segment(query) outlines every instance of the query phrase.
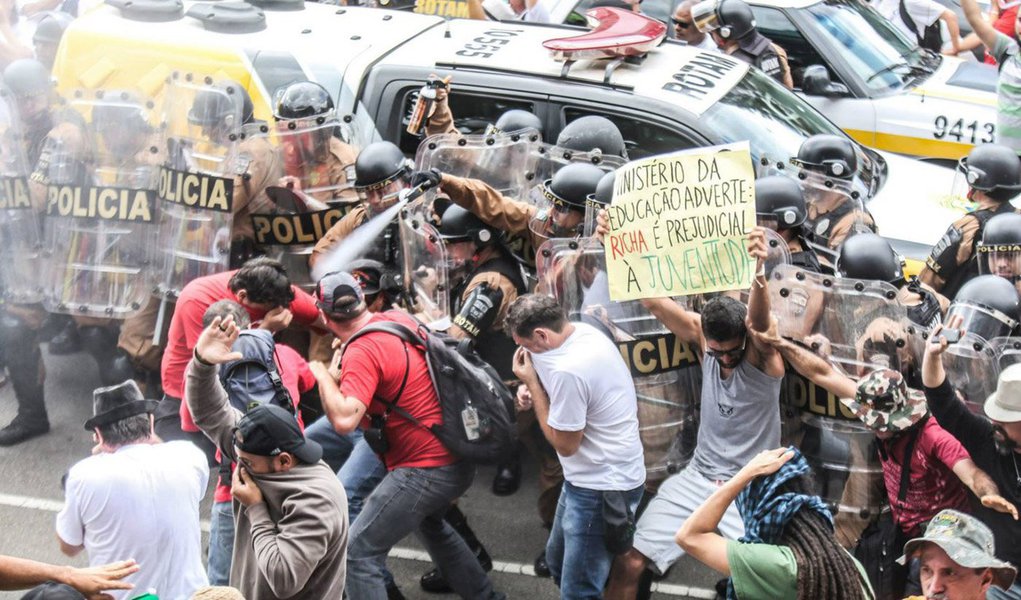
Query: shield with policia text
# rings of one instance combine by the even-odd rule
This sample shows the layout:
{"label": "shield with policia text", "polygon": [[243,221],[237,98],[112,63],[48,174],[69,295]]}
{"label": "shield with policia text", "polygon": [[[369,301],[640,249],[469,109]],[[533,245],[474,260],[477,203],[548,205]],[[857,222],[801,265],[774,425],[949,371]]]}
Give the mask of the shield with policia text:
{"label": "shield with policia text", "polygon": [[24,304],[37,302],[42,299],[43,288],[40,282],[44,264],[40,208],[40,202],[34,202],[30,191],[28,178],[30,173],[26,151],[27,143],[17,111],[17,104],[9,101],[10,97],[5,87],[0,87],[0,195],[0,242],[4,249],[4,260],[0,261],[0,286],[3,301]]}
{"label": "shield with policia text", "polygon": [[633,377],[638,399],[639,432],[642,441],[649,481],[659,481],[683,468],[690,459],[694,449],[697,427],[697,408],[701,387],[701,370],[695,348],[683,343],[637,301],[615,302],[610,301],[604,250],[593,238],[557,239],[544,243],[538,251],[539,291],[551,294],[565,307],[571,320],[588,323],[607,335],[619,349]]}
{"label": "shield with policia text", "polygon": [[229,268],[233,215],[234,175],[238,172],[239,145],[242,135],[244,93],[235,82],[214,83],[211,79],[201,80],[176,73],[169,80],[165,91],[163,116],[166,127],[168,154],[159,175],[158,194],[160,205],[159,247],[163,255],[158,283],[159,294],[174,299],[187,283],[196,278],[224,271]]}
{"label": "shield with policia text", "polygon": [[67,105],[85,124],[84,131],[75,133],[76,124],[59,125],[46,141],[33,178],[46,185],[46,220],[49,239],[48,265],[43,303],[47,310],[85,316],[123,318],[138,312],[148,304],[158,272],[156,187],[164,153],[163,132],[154,115],[154,101],[131,91],[101,90],[77,93]]}

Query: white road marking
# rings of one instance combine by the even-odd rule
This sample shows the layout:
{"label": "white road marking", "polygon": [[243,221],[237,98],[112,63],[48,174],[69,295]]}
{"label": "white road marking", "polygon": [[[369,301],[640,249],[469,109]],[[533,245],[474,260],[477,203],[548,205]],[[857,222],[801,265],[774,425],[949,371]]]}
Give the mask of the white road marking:
{"label": "white road marking", "polygon": [[[9,507],[39,510],[57,513],[63,508],[63,501],[0,493],[0,505]],[[662,595],[694,598],[711,600],[716,597],[715,591],[710,589],[663,583],[654,583],[651,590]],[[537,577],[532,565],[512,562],[493,560],[493,571],[507,574]],[[427,552],[411,548],[393,547],[389,553],[389,557],[426,563],[433,563]],[[202,532],[209,533],[209,521],[203,520],[200,524]]]}

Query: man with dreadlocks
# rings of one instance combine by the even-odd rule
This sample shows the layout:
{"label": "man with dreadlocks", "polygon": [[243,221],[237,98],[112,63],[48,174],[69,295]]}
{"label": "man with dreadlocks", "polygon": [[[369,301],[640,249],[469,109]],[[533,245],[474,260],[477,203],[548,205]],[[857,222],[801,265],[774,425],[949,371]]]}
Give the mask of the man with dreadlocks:
{"label": "man with dreadlocks", "polygon": [[[791,447],[761,451],[734,476],[722,485],[686,520],[674,538],[683,549],[701,562],[729,576],[727,600],[767,598],[778,600],[865,600],[875,597],[861,565],[839,545],[834,535],[832,516],[822,499],[811,490],[810,467],[799,451]],[[715,531],[735,498],[746,532],[739,541],[727,540]]]}

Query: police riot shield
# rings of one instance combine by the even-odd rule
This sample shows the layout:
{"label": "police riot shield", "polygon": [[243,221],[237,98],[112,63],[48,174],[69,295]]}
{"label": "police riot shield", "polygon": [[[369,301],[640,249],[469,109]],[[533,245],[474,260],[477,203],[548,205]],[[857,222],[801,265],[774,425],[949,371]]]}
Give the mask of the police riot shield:
{"label": "police riot shield", "polygon": [[990,346],[996,358],[999,372],[1015,364],[1021,363],[1021,338],[1015,337],[1001,337],[990,341]]}
{"label": "police riot shield", "polygon": [[165,93],[163,113],[168,145],[167,160],[160,172],[158,190],[160,204],[159,247],[163,257],[157,288],[160,295],[174,299],[190,280],[228,270],[233,216],[234,175],[237,171],[238,149],[243,118],[243,92],[233,84],[193,83],[193,79],[177,76],[170,79]]}
{"label": "police riot shield", "polygon": [[264,190],[270,206],[266,212],[252,213],[251,218],[256,244],[269,256],[278,260],[284,265],[293,284],[309,292],[313,291],[316,283],[310,273],[308,262],[316,243],[357,204],[337,203],[327,204],[285,187],[271,186]]}
{"label": "police riot shield", "polygon": [[541,143],[539,133],[531,129],[509,134],[475,135],[443,134],[431,136],[421,143],[416,154],[415,163],[417,170],[428,170],[435,168],[441,172],[455,176],[481,180],[505,196],[515,199],[521,199],[530,183],[526,177],[534,149]]}
{"label": "police riot shield", "polygon": [[526,173],[526,178],[530,185],[540,184],[553,176],[563,166],[576,162],[587,162],[608,171],[613,170],[623,165],[627,161],[620,157],[613,155],[608,155],[597,152],[584,153],[544,143],[540,143],[533,146]]}
{"label": "police riot shield", "polygon": [[38,302],[42,299],[43,288],[41,283],[44,261],[39,203],[33,203],[28,182],[30,169],[26,155],[26,140],[17,111],[16,103],[9,101],[8,90],[0,88],[0,198],[0,238],[5,254],[0,263],[0,288],[4,302],[28,304]]}
{"label": "police riot shield", "polygon": [[276,122],[272,136],[280,150],[283,163],[286,185],[296,192],[309,196],[321,202],[332,204],[337,203],[353,204],[359,201],[353,186],[355,179],[354,165],[358,149],[344,141],[352,139],[350,128],[333,118],[317,117]]}
{"label": "police riot shield", "polygon": [[774,270],[769,280],[771,304],[778,321],[780,335],[802,341],[826,356],[854,379],[866,369],[883,368],[901,369],[907,346],[907,311],[897,300],[897,289],[887,282],[844,279],[810,272],[782,264]]}
{"label": "police riot shield", "polygon": [[644,450],[649,482],[660,481],[685,466],[693,453],[697,429],[697,407],[701,388],[701,371],[696,349],[683,343],[637,301],[625,302],[610,302],[604,250],[592,237],[575,240],[560,239],[547,242],[539,248],[537,261],[541,289],[557,298],[572,320],[588,323],[607,335],[618,347],[633,377],[638,399],[639,430]]}
{"label": "police riot shield", "polygon": [[808,245],[814,250],[823,262],[833,265],[837,257],[840,245],[846,237],[858,232],[872,230],[866,225],[867,219],[865,209],[860,190],[853,180],[841,179],[820,174],[807,169],[800,169],[796,174],[802,189],[808,215],[803,227]]}
{"label": "police riot shield", "polygon": [[943,356],[943,363],[947,378],[956,391],[960,399],[976,414],[983,414],[983,405],[987,397],[995,391],[1000,369],[999,350],[1005,347],[1001,344],[997,346],[969,332],[962,336],[958,342],[950,344]]}
{"label": "police riot shield", "polygon": [[157,274],[157,214],[156,191],[160,165],[164,160],[162,133],[153,116],[154,103],[129,92],[79,93],[69,106],[86,123],[84,131],[70,121],[60,124],[45,143],[36,174],[46,180],[46,217],[49,253],[43,304],[49,311],[100,317],[124,318],[138,312],[148,304]]}
{"label": "police riot shield", "polygon": [[403,302],[408,310],[412,312],[422,321],[439,329],[446,329],[450,323],[450,301],[449,268],[444,245],[435,227],[425,215],[429,214],[427,210],[415,210],[426,204],[420,201],[414,208],[403,211],[398,219],[401,245],[401,273],[399,283],[402,289]]}

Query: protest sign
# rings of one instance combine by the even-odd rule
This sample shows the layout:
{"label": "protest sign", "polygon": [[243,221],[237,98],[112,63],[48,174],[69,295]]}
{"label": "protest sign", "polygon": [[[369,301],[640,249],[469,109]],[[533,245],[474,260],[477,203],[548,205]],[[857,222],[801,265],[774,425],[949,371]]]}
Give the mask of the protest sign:
{"label": "protest sign", "polygon": [[627,163],[617,171],[612,204],[608,206],[609,232],[605,238],[606,260],[611,300],[620,301],[724,291],[749,288],[753,277],[754,260],[747,255],[745,238],[755,227],[754,173],[747,142],[729,145],[689,150]]}

